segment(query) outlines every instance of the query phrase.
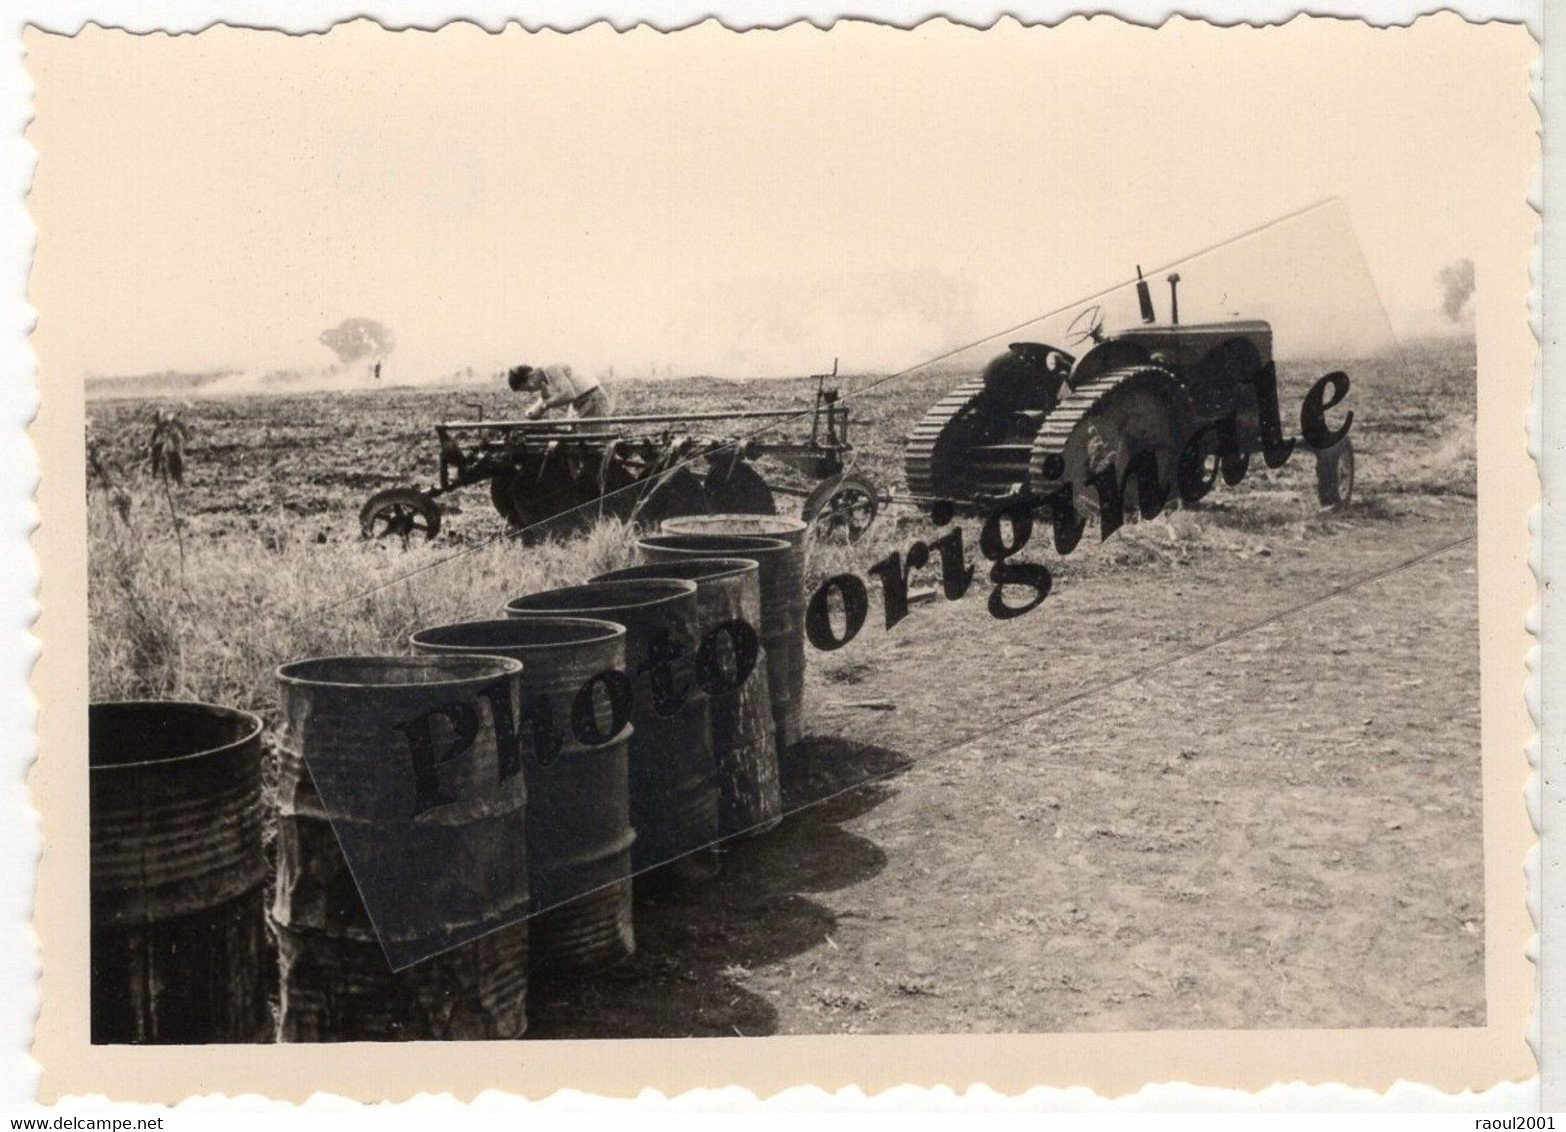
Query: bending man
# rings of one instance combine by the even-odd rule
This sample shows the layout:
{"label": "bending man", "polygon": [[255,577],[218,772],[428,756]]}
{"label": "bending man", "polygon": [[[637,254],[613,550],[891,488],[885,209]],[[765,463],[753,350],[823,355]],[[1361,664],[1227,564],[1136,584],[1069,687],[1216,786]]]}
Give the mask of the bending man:
{"label": "bending man", "polygon": [[530,391],[536,393],[536,399],[525,412],[526,418],[536,420],[551,410],[569,408],[575,417],[584,418],[608,416],[609,410],[608,400],[599,382],[593,378],[576,378],[569,365],[553,365],[538,367],[519,365],[508,371],[508,382],[512,390],[518,392]]}

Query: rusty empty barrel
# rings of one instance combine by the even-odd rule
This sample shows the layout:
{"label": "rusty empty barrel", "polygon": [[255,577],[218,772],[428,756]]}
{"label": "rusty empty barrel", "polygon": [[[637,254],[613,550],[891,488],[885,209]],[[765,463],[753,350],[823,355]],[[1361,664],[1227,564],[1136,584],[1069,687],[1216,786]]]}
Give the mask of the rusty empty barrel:
{"label": "rusty empty barrel", "polygon": [[766,656],[777,748],[781,760],[801,735],[804,664],[804,604],[802,567],[797,550],[784,540],[751,536],[698,533],[650,535],[638,541],[638,549],[647,560],[654,562],[703,557],[739,556],[757,561],[760,568],[761,612],[761,634]]}
{"label": "rusty empty barrel", "polygon": [[[632,724],[629,773],[631,822],[634,829],[633,867],[637,872],[674,861],[665,877],[688,881],[710,877],[717,869],[716,854],[706,847],[718,839],[718,792],[709,731],[708,699],[694,679],[698,615],[695,583],[670,579],[647,579],[571,586],[515,598],[504,607],[513,618],[576,616],[612,621],[625,627],[627,672],[619,692]],[[601,691],[612,700],[616,689],[607,682]]]}
{"label": "rusty empty barrel", "polygon": [[278,784],[278,874],[272,913],[281,960],[281,1038],[292,1041],[513,1038],[526,1031],[527,911],[529,899],[525,818],[526,788],[516,744],[503,742],[505,713],[517,719],[522,664],[499,656],[331,657],[283,665],[277,673],[283,720]]}
{"label": "rusty empty barrel", "polygon": [[802,555],[809,526],[802,520],[785,516],[743,513],[714,513],[709,514],[681,516],[663,520],[660,529],[664,534],[711,534],[782,539]]}
{"label": "rusty empty barrel", "polygon": [[[697,584],[699,650],[698,665],[706,670],[711,735],[719,789],[719,828],[722,836],[761,831],[777,824],[782,807],[777,758],[764,654],[760,647],[760,603],[759,568],[755,560],[731,558],[693,559],[631,566],[597,576],[592,582],[674,577]],[[750,669],[741,680],[740,665]]]}
{"label": "rusty empty barrel", "polygon": [[787,641],[789,709],[780,730],[780,750],[785,750],[801,737],[805,674],[806,540],[810,527],[800,519],[785,516],[737,513],[716,513],[670,518],[660,525],[665,534],[707,535],[779,539],[790,546],[789,577],[779,581],[779,588],[786,586],[791,602],[791,624]]}
{"label": "rusty empty barrel", "polygon": [[257,1042],[271,1039],[272,1021],[267,999],[269,957],[263,908],[266,865],[262,846],[261,721],[248,713],[198,702],[98,702],[89,706],[89,752],[91,1040],[95,1043],[170,1043]]}
{"label": "rusty empty barrel", "polygon": [[[412,635],[413,648],[424,653],[499,655],[523,662],[523,721],[519,729],[528,794],[527,844],[532,908],[529,943],[534,971],[586,971],[611,966],[634,952],[630,873],[633,835],[629,811],[628,756],[631,727],[628,722],[614,734],[604,705],[596,703],[589,683],[603,671],[625,671],[626,629],[617,623],[579,618],[541,617],[467,622],[424,629]],[[579,701],[595,709],[592,723],[607,740],[586,743],[572,724]]]}

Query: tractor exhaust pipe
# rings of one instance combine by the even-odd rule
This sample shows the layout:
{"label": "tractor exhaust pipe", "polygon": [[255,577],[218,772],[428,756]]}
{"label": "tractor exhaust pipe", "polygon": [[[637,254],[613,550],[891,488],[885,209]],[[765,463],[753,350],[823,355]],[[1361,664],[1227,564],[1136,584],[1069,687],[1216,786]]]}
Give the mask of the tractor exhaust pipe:
{"label": "tractor exhaust pipe", "polygon": [[1180,280],[1179,273],[1172,273],[1167,276],[1167,280],[1170,286],[1171,308],[1171,325],[1179,325],[1179,320],[1177,287]]}
{"label": "tractor exhaust pipe", "polygon": [[1137,265],[1137,281],[1136,286],[1142,321],[1146,324],[1150,324],[1156,321],[1156,314],[1154,309],[1149,286],[1143,275],[1140,265]]}

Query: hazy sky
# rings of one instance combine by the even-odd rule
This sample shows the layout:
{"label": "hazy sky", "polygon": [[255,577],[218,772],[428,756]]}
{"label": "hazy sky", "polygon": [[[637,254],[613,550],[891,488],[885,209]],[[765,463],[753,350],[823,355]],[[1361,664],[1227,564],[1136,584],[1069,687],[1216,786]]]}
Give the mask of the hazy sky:
{"label": "hazy sky", "polygon": [[[1330,225],[1342,245],[1347,215],[1398,334],[1420,333],[1441,321],[1440,267],[1469,253],[1465,235],[1507,171],[1475,159],[1502,108],[1522,116],[1530,44],[1521,28],[1494,26],[1460,37],[1301,19],[1281,29],[1129,28],[1100,17],[1051,29],[888,29],[865,24],[733,34],[712,25],[688,32],[485,33],[471,26],[387,35],[364,23],[305,38],[225,29],[173,38],[88,30],[73,40],[28,32],[28,66],[39,88],[31,140],[41,153],[32,202],[42,230],[32,286],[46,376],[327,365],[333,357],[316,336],[348,315],[381,319],[398,337],[389,368],[404,379],[525,360],[734,374],[812,372],[841,354],[845,370],[896,368],[1087,293],[1332,196],[1344,202]],[[1250,259],[1268,274],[1185,270],[1191,304],[1287,319],[1290,291],[1311,292],[1313,278],[1268,254]],[[1515,62],[1516,91],[1496,91],[1493,75]]]}

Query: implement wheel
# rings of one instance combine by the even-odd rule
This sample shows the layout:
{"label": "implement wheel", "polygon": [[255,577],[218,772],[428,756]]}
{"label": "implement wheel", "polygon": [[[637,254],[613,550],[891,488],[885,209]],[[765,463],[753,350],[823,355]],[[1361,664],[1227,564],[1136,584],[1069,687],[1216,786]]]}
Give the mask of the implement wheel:
{"label": "implement wheel", "polygon": [[704,486],[706,509],[711,513],[776,514],[776,506],[773,492],[756,470],[738,454],[724,453],[713,459]]}
{"label": "implement wheel", "polygon": [[577,533],[590,526],[597,512],[583,506],[597,497],[596,483],[575,479],[568,461],[555,457],[534,468],[521,468],[510,477],[510,498],[515,517],[512,528],[524,530],[523,541],[529,543],[541,541],[551,536]]}
{"label": "implement wheel", "polygon": [[406,549],[414,540],[428,542],[439,533],[441,518],[439,506],[426,493],[414,488],[398,487],[378,492],[365,503],[359,514],[363,538],[381,541],[398,538]]}
{"label": "implement wheel", "polygon": [[520,525],[520,518],[513,501],[513,473],[505,471],[496,473],[489,481],[489,487],[492,504],[497,512],[510,529]]}
{"label": "implement wheel", "polygon": [[855,542],[868,530],[878,516],[880,496],[873,482],[866,477],[856,473],[847,473],[823,480],[808,496],[802,509],[802,518],[810,526],[814,539],[823,542]]}
{"label": "implement wheel", "polygon": [[655,531],[664,519],[708,513],[707,501],[701,481],[687,468],[679,467],[649,479],[641,490],[639,498],[632,513],[632,520]]}

